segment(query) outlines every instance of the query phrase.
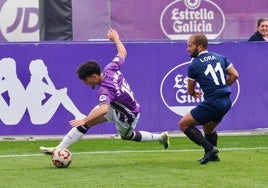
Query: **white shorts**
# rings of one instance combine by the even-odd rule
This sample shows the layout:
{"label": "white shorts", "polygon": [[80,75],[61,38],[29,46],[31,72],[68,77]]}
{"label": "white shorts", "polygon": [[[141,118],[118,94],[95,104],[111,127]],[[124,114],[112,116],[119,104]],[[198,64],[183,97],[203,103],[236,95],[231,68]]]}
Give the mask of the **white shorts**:
{"label": "white shorts", "polygon": [[123,137],[130,136],[135,128],[140,116],[140,112],[134,119],[133,122],[129,124],[127,121],[129,119],[125,118],[124,122],[118,118],[121,116],[116,111],[116,110],[109,106],[109,110],[107,114],[104,116],[107,120],[109,122],[114,121],[116,129],[117,130],[119,135]]}

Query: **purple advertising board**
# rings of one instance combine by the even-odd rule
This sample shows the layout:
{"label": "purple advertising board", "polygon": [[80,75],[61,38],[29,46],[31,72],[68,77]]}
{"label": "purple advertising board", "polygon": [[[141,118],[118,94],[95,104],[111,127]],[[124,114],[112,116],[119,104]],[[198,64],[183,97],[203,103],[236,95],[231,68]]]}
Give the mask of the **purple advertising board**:
{"label": "purple advertising board", "polygon": [[133,1],[127,0],[119,0],[115,1],[107,0],[77,0],[73,2],[73,28],[74,40],[81,41],[99,39],[105,39],[106,35],[105,31],[109,27],[117,29],[120,33],[121,39],[130,40],[153,40],[157,39],[166,40],[184,40],[194,33],[205,33],[210,39],[229,40],[247,40],[255,32],[258,18],[263,17],[268,17],[267,6],[268,8],[268,0],[249,0],[245,1],[237,0],[228,1],[220,0],[137,0]]}
{"label": "purple advertising board", "polygon": [[[268,0],[249,0],[245,1],[237,0],[231,0],[227,1],[221,0],[115,0],[73,0],[72,5],[73,41],[79,41],[98,40],[106,38],[106,32],[109,27],[117,29],[122,39],[127,40],[185,40],[190,35],[194,33],[205,33],[210,39],[225,40],[247,40],[256,30],[257,20],[261,17],[268,17]],[[0,41],[19,42],[36,42],[40,40],[40,28],[44,27],[41,22],[43,14],[39,15],[42,4],[37,0],[21,0],[17,1],[5,0],[0,0]]]}
{"label": "purple advertising board", "polygon": [[[75,118],[80,118],[88,113],[98,102],[96,91],[83,84],[77,77],[75,72],[78,65],[90,59],[95,59],[101,63],[102,68],[117,54],[114,44],[110,42],[80,42],[78,43],[6,43],[0,45],[1,52],[0,61],[0,135],[63,135],[70,129],[69,121]],[[190,58],[186,50],[187,46],[185,42],[125,42],[128,55],[122,70],[137,98],[142,107],[142,112],[140,120],[137,126],[137,130],[146,130],[154,132],[167,131],[178,131],[177,123],[185,113],[195,106],[198,102],[187,94],[186,89],[187,85],[185,81],[187,68]],[[208,50],[223,54],[233,63],[240,73],[239,80],[232,86],[232,94],[233,106],[219,126],[217,130],[248,130],[268,127],[268,94],[266,72],[268,43],[262,42],[251,43],[247,42],[226,42],[222,43],[210,43]],[[103,123],[89,130],[89,134],[111,134],[116,133],[113,123]]]}

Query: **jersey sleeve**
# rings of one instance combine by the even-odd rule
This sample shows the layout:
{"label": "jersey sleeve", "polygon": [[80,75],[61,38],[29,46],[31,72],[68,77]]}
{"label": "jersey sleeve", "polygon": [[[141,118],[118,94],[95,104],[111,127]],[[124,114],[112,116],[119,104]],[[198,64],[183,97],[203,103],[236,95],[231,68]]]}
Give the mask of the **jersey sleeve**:
{"label": "jersey sleeve", "polygon": [[194,62],[192,61],[189,66],[188,68],[188,72],[187,75],[188,79],[192,80],[193,81],[197,80],[196,79],[196,75],[193,67],[194,66]]}
{"label": "jersey sleeve", "polygon": [[112,101],[113,101],[115,95],[112,90],[109,90],[108,88],[101,86],[100,86],[98,90],[99,98],[99,103],[101,104],[105,103],[103,104],[110,104],[111,102]]}
{"label": "jersey sleeve", "polygon": [[124,63],[124,59],[123,59],[119,56],[115,56],[113,60],[111,61],[116,63],[120,66]]}
{"label": "jersey sleeve", "polygon": [[225,68],[226,70],[232,66],[234,65],[226,58],[225,59]]}
{"label": "jersey sleeve", "polygon": [[115,56],[113,60],[107,65],[106,66],[104,69],[104,72],[108,71],[107,70],[111,71],[115,71],[120,70],[120,69],[124,62],[124,59],[120,58],[119,56]]}

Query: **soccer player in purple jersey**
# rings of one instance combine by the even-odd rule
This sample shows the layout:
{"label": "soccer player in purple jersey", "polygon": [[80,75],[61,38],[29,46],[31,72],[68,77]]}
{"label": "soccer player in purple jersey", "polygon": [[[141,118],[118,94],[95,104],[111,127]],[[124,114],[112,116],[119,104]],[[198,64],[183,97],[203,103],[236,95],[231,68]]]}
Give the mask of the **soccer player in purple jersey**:
{"label": "soccer player in purple jersey", "polygon": [[[200,98],[204,94],[204,101],[199,104],[189,112],[179,121],[178,126],[190,140],[203,147],[205,152],[204,157],[199,160],[201,164],[205,164],[210,161],[219,161],[217,143],[218,136],[216,131],[216,127],[221,121],[224,116],[229,110],[232,104],[230,97],[231,90],[230,87],[238,78],[239,74],[231,62],[222,55],[210,52],[207,51],[208,41],[204,34],[193,34],[188,40],[188,45],[187,50],[192,58],[191,62],[188,68],[188,93],[195,98]],[[198,124],[203,126],[204,136],[199,129],[195,128]],[[202,91],[196,90],[195,87],[198,82]]]}
{"label": "soccer player in purple jersey", "polygon": [[169,138],[166,131],[160,134],[155,134],[144,131],[136,131],[134,130],[139,119],[141,107],[137,102],[131,89],[120,69],[124,62],[127,54],[126,50],[118,35],[117,31],[109,28],[107,36],[110,40],[114,42],[117,48],[118,53],[111,62],[106,66],[102,73],[98,63],[94,61],[88,61],[78,67],[77,72],[78,76],[85,84],[90,86],[92,89],[97,88],[99,99],[99,104],[94,108],[91,111],[85,118],[78,120],[71,120],[69,124],[73,127],[62,140],[58,146],[54,147],[45,147],[41,146],[40,149],[44,154],[52,154],[53,151],[58,148],[67,148],[72,144],[80,140],[85,135],[89,128],[103,122],[107,122],[113,121],[119,134],[123,140],[129,140],[138,142],[157,141],[164,146],[165,149],[169,147]]}

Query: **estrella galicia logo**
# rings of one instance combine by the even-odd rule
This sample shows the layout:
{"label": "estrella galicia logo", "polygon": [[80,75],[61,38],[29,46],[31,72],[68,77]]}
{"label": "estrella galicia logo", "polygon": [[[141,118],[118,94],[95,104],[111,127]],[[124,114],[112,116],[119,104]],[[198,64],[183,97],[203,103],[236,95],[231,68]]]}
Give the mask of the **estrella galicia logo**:
{"label": "estrella galicia logo", "polygon": [[170,39],[188,39],[192,34],[197,33],[204,33],[210,39],[214,39],[218,37],[224,29],[225,23],[225,17],[223,12],[219,6],[213,2],[209,0],[176,0],[166,6],[162,13],[160,18],[160,22],[161,28],[165,35]]}
{"label": "estrella galicia logo", "polygon": [[0,20],[0,40],[8,41],[12,42],[13,41],[38,41],[39,39],[39,7],[38,1],[20,0],[19,1],[15,0],[5,0],[0,3],[0,9],[1,13]]}
{"label": "estrella galicia logo", "polygon": [[[160,92],[161,98],[166,107],[173,112],[181,116],[183,116],[193,108],[199,103],[204,100],[203,98],[199,99],[196,99],[188,94],[187,89],[188,86],[187,75],[188,64],[190,64],[190,62],[186,62],[176,66],[167,73],[162,80],[160,87]],[[235,84],[233,84],[231,88],[232,90],[231,98],[233,102],[232,104],[233,106],[236,102],[239,96],[240,92],[240,87],[238,79]],[[198,84],[196,89],[197,89],[201,90]]]}

